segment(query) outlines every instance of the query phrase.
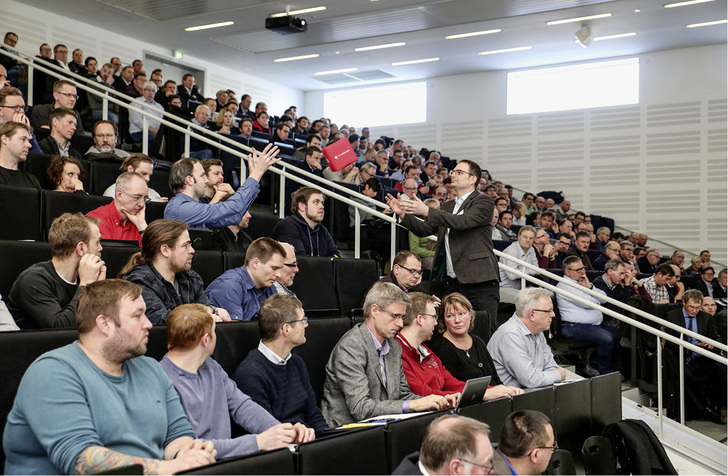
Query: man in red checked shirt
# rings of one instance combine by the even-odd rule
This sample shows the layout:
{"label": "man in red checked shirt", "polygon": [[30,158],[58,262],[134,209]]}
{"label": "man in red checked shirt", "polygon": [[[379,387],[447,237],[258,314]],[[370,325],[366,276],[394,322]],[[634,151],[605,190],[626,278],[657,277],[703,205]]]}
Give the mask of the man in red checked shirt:
{"label": "man in red checked shirt", "polygon": [[110,239],[136,241],[141,246],[142,235],[147,226],[145,218],[146,204],[149,200],[147,184],[142,175],[136,172],[124,172],[117,178],[114,198],[112,202],[89,212],[87,216],[99,219],[99,228],[102,239]]}

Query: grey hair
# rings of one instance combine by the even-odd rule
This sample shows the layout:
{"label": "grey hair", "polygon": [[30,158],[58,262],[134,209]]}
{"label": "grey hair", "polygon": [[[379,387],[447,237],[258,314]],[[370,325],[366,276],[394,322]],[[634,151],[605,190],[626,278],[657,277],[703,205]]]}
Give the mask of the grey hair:
{"label": "grey hair", "polygon": [[366,320],[370,317],[371,307],[376,304],[381,309],[385,309],[392,304],[397,303],[402,303],[406,305],[407,311],[411,307],[411,302],[407,294],[394,284],[382,282],[378,282],[374,284],[365,297],[364,306],[364,316]]}
{"label": "grey hair", "polygon": [[528,313],[539,305],[539,299],[544,298],[551,300],[553,293],[545,289],[539,288],[527,288],[519,292],[516,298],[516,315],[520,317],[525,317]]}

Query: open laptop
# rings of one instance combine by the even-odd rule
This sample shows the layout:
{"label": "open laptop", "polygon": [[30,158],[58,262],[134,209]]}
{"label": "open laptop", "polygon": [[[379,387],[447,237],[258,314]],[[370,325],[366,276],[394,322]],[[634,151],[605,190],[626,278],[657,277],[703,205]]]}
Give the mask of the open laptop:
{"label": "open laptop", "polygon": [[456,406],[455,411],[470,406],[479,404],[483,402],[483,398],[491,380],[491,376],[481,377],[467,380],[464,388]]}

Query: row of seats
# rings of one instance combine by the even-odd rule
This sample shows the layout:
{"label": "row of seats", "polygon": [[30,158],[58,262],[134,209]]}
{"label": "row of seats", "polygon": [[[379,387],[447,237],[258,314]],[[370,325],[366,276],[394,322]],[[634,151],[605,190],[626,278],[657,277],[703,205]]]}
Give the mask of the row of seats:
{"label": "row of seats", "polygon": [[[298,256],[299,272],[291,288],[298,296],[309,315],[352,315],[352,310],[361,308],[364,296],[373,283],[379,279],[376,262],[372,260],[345,258],[333,260],[323,257]],[[3,265],[0,275],[0,295],[7,296],[17,276],[25,269],[37,262],[46,261],[51,258],[50,245],[46,242],[0,241],[0,261]],[[191,268],[200,274],[206,287],[226,270],[243,266],[245,255],[241,252],[221,252],[209,250],[196,251]],[[135,246],[117,246],[113,243],[106,243],[101,255],[107,266],[107,278],[116,277],[132,255],[140,250]]]}
{"label": "row of seats", "polygon": [[[299,446],[295,453],[285,450],[260,454],[219,463],[214,466],[191,472],[202,474],[294,474],[390,474],[403,457],[419,448],[427,424],[440,414],[433,413],[369,429],[339,434]],[[495,441],[505,418],[512,410],[533,409],[543,411],[553,421],[560,447],[577,451],[586,437],[600,433],[605,425],[621,419],[620,378],[618,373],[527,393],[511,399],[502,399],[462,409],[461,414],[489,423]],[[45,330],[0,333],[0,346],[4,351],[0,356],[0,379],[4,383],[0,391],[0,423],[4,426],[22,376],[29,365],[41,354],[74,341],[78,337],[75,330]],[[306,332],[307,342],[293,350],[306,362],[316,396],[320,402],[325,376],[325,365],[333,348],[343,334],[351,328],[352,320],[345,317],[311,319]],[[257,322],[220,323],[216,328],[217,346],[212,357],[231,375],[250,350],[256,348],[260,337]],[[166,326],[155,326],[150,332],[147,355],[159,361],[166,352]],[[366,451],[352,451],[354,447]]]}

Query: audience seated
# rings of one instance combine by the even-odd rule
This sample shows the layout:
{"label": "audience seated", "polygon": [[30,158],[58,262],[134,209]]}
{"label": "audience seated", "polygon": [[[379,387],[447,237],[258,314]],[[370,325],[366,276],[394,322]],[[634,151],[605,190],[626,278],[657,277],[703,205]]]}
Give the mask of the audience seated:
{"label": "audience seated", "polygon": [[100,473],[110,469],[139,463],[145,473],[159,472],[169,474],[214,462],[216,453],[212,444],[196,440],[195,431],[189,423],[169,381],[155,361],[142,355],[147,351],[147,337],[152,325],[144,314],[145,306],[138,286],[121,280],[106,280],[89,284],[86,292],[79,300],[77,318],[80,340],[46,353],[33,363],[23,377],[4,433],[5,469],[6,474],[43,474]]}
{"label": "audience seated", "polygon": [[132,139],[136,142],[142,142],[144,130],[144,119],[146,119],[148,144],[148,149],[152,151],[161,122],[157,118],[161,119],[164,107],[153,99],[157,91],[157,85],[150,81],[143,83],[141,96],[135,99],[132,105],[139,109],[152,115],[153,117],[144,116],[139,112],[132,110],[129,111],[129,133]]}
{"label": "audience seated", "polygon": [[556,256],[558,252],[557,248],[553,245],[552,245],[548,235],[544,229],[540,227],[534,228],[535,236],[533,243],[533,246],[539,267],[543,269],[554,268],[556,267]]}
{"label": "audience seated", "polygon": [[176,219],[187,223],[190,227],[202,229],[219,228],[239,223],[259,192],[261,178],[267,169],[279,160],[274,158],[278,151],[277,147],[268,144],[261,154],[254,150],[248,157],[248,178],[227,201],[212,204],[200,203],[200,199],[205,195],[205,189],[207,181],[202,164],[195,159],[185,158],[174,163],[170,170],[170,187],[175,194],[166,207],[164,213],[165,218]]}
{"label": "audience seated", "polygon": [[102,239],[126,240],[135,241],[142,245],[142,237],[147,227],[146,216],[146,206],[149,201],[147,184],[143,176],[135,172],[123,172],[117,179],[115,183],[115,195],[112,202],[89,212],[87,215],[99,220],[99,228]]}
{"label": "audience seated", "polygon": [[713,280],[715,272],[713,266],[708,266],[701,269],[700,274],[700,279],[695,280],[695,289],[699,290],[704,296],[713,297],[714,289],[713,284]]}
{"label": "audience seated", "polygon": [[54,220],[49,231],[49,240],[52,257],[50,261],[36,263],[21,273],[13,285],[8,297],[8,308],[20,329],[50,328],[72,328],[76,326],[75,318],[77,301],[89,284],[106,278],[106,267],[100,256],[102,248],[97,219],[77,214],[65,213]]}
{"label": "audience seated", "polygon": [[7,185],[20,187],[34,188],[41,191],[40,183],[36,177],[23,170],[19,170],[19,164],[27,159],[28,153],[31,147],[30,139],[32,132],[31,127],[19,122],[5,122],[0,127],[0,185]]}
{"label": "audience seated", "polygon": [[216,120],[216,125],[210,129],[221,134],[237,135],[241,134],[234,119],[235,117],[232,107],[225,107],[220,110]]}
{"label": "audience seated", "polygon": [[316,402],[316,397],[310,382],[306,365],[301,357],[291,353],[292,349],[306,343],[305,331],[309,323],[299,300],[293,296],[275,295],[266,300],[261,306],[258,323],[261,337],[258,347],[250,351],[247,357],[242,361],[233,375],[233,379],[241,390],[272,415],[280,421],[295,424],[302,424],[318,433],[329,428]]}
{"label": "audience seated", "polygon": [[245,253],[252,242],[252,238],[243,230],[248,228],[251,217],[251,213],[247,211],[239,223],[234,224],[219,228],[212,229],[213,234],[212,241],[212,249],[223,252],[240,252]]}
{"label": "audience seated", "polygon": [[[602,312],[558,294],[556,298],[562,321],[561,333],[564,338],[595,342],[598,346],[591,363],[586,365],[583,371],[591,376],[603,375],[612,372],[612,361],[614,348],[618,339],[619,329],[604,322]],[[585,266],[578,256],[569,256],[563,261],[564,279],[576,284],[577,289],[562,282],[558,283],[557,287],[593,304],[604,304],[604,300],[579,290],[579,286],[590,289],[603,296],[605,292],[591,284],[586,274]]]}
{"label": "audience seated", "polygon": [[[419,237],[409,230],[408,234],[409,250],[421,258],[422,268],[426,270],[432,271],[435,253],[435,249],[436,241],[429,240],[429,237]],[[428,199],[423,202],[431,208],[439,208],[440,204],[437,197]],[[445,187],[439,187],[441,190],[445,191]]]}
{"label": "audience seated", "polygon": [[653,303],[658,304],[668,303],[671,302],[667,286],[669,280],[675,276],[675,271],[669,264],[663,264],[658,267],[656,272],[652,276],[642,279],[641,283],[644,287],[646,291],[651,297]]}
{"label": "audience seated", "polygon": [[287,251],[276,241],[267,237],[262,237],[252,242],[246,251],[245,266],[228,270],[211,283],[206,289],[205,293],[212,303],[227,310],[233,320],[247,321],[258,317],[260,306],[266,299],[276,293],[275,283],[281,275]]}
{"label": "audience seated", "polygon": [[[147,77],[145,71],[134,72],[134,77],[131,83],[125,88],[124,93],[129,96],[133,98],[138,98],[142,96],[144,84],[147,82]],[[156,89],[154,94],[156,95]]]}
{"label": "audience seated", "polygon": [[78,159],[82,159],[82,155],[77,151],[71,147],[71,141],[77,129],[77,116],[73,110],[61,107],[57,107],[50,113],[51,127],[51,132],[49,136],[39,142],[39,145],[43,153],[50,155],[60,155],[65,157],[69,156]]}
{"label": "audience seated", "polygon": [[[3,87],[0,85],[0,125],[9,122],[18,122],[30,127],[30,121],[25,113],[26,109],[25,102],[19,89],[12,87]],[[31,135],[30,142],[31,145],[30,152],[37,153],[42,153],[35,136]],[[0,83],[2,82],[0,77]]]}
{"label": "audience seated", "polygon": [[581,261],[587,271],[593,271],[594,269],[592,265],[587,252],[591,242],[589,233],[585,231],[580,231],[575,234],[574,243],[567,253],[568,256],[577,256]]}
{"label": "audience seated", "polygon": [[200,203],[211,204],[226,200],[230,196],[232,196],[235,192],[231,186],[224,182],[223,162],[218,159],[205,159],[200,161],[203,167],[204,172],[208,180],[205,187],[205,195],[199,199]]}
{"label": "audience seated", "polygon": [[295,249],[297,255],[318,256],[324,256],[333,257],[341,255],[330,233],[322,223],[324,216],[324,203],[323,194],[317,189],[309,187],[302,187],[293,193],[291,207],[293,215],[289,216],[277,223],[272,232],[273,238],[279,241],[290,243]]}
{"label": "audience seated", "polygon": [[364,305],[364,322],[356,325],[343,336],[332,352],[326,367],[326,377],[322,402],[322,412],[328,424],[333,427],[384,414],[417,412],[432,409],[439,410],[452,407],[456,403],[454,395],[444,396],[437,395],[419,396],[410,391],[402,366],[401,349],[394,341],[394,336],[402,327],[410,301],[404,291],[389,283],[376,283],[367,294]]}
{"label": "audience seated", "polygon": [[[537,267],[539,264],[534,246],[535,231],[533,227],[527,225],[519,229],[517,240],[504,249],[503,253],[513,257]],[[521,278],[505,268],[500,268],[500,302],[512,303],[515,304],[518,292],[522,289]],[[538,272],[516,263],[500,257],[500,262],[508,266],[531,276],[537,276]]]}
{"label": "audience seated", "polygon": [[253,125],[253,129],[257,131],[262,132],[269,135],[271,134],[271,130],[268,122],[269,116],[266,111],[260,111],[256,113],[256,119]]}
{"label": "audience seated", "polygon": [[[153,174],[153,162],[150,157],[141,153],[134,153],[125,158],[119,169],[122,173],[127,172],[134,172],[142,176],[145,182],[148,184]],[[147,194],[149,201],[156,202],[167,202],[170,200],[166,197],[161,197],[159,193],[148,187]],[[116,184],[114,183],[104,191],[103,196],[112,197],[116,197]]]}
{"label": "audience seated", "polygon": [[[97,83],[93,86],[102,93],[113,86],[115,79],[113,75],[113,67],[110,63],[106,63],[101,68],[99,72],[90,77]],[[102,120],[103,115],[103,97],[91,93],[87,94],[89,106],[91,113],[91,120],[96,121]],[[107,109],[107,116],[110,121],[115,124],[119,124],[119,115],[114,104],[109,101]],[[86,62],[97,67],[96,60],[92,58],[87,58]]]}
{"label": "audience seated", "polygon": [[126,151],[116,147],[118,139],[118,127],[114,122],[102,120],[98,120],[93,127],[93,133],[94,145],[86,151],[85,156],[88,160],[100,159],[125,160],[130,154]]}
{"label": "audience seated", "polygon": [[544,473],[555,451],[558,447],[552,424],[547,416],[539,411],[531,410],[519,410],[507,416],[501,430],[499,442],[493,457],[493,474],[538,475]]}
{"label": "audience seated", "polygon": [[422,273],[421,258],[409,250],[403,250],[396,253],[390,274],[381,278],[379,282],[394,284],[406,293],[415,292],[425,292],[425,287],[421,284],[423,271]]}
{"label": "audience seated", "polygon": [[84,132],[82,123],[79,114],[74,109],[78,98],[77,94],[77,90],[73,82],[61,79],[56,81],[53,85],[53,94],[54,102],[51,104],[39,104],[33,107],[30,119],[30,125],[34,128],[51,128],[51,112],[57,108],[65,108],[72,111],[71,113],[76,117],[76,122],[77,126],[76,131],[80,133]]}
{"label": "audience seated", "polygon": [[621,247],[617,242],[611,241],[605,245],[603,254],[599,255],[594,261],[593,266],[594,270],[603,271],[607,262],[611,260],[618,259],[621,261],[620,254]]}
{"label": "audience seated", "polygon": [[[202,304],[186,304],[176,308],[170,313],[167,323],[168,352],[160,362],[162,370],[167,374],[180,398],[180,402],[198,437],[213,443],[219,459],[282,448],[289,444],[305,443],[314,439],[314,432],[300,424],[281,423],[262,407],[241,391],[212,357],[216,345],[215,321]],[[231,420],[241,426],[248,434],[232,439]]]}
{"label": "audience seated", "polygon": [[[190,157],[201,160],[214,158],[214,153],[210,147],[210,145],[200,140],[190,136]],[[208,120],[211,116],[210,107],[203,104],[197,106],[194,112],[194,116],[191,120],[192,123],[204,129],[208,129]],[[195,129],[190,129],[197,134],[206,134],[196,129]],[[180,141],[184,141],[184,137],[180,135]]]}
{"label": "audience seated", "polygon": [[85,193],[82,181],[86,174],[83,164],[77,158],[69,157],[55,156],[49,163],[47,171],[47,175],[50,183],[55,186],[55,190],[68,193],[80,192]]}
{"label": "audience seated", "polygon": [[112,87],[116,90],[121,93],[125,93],[127,87],[131,85],[134,77],[134,69],[130,66],[126,66],[122,68],[120,73],[116,78],[112,84]]}
{"label": "audience seated", "polygon": [[177,93],[184,102],[192,100],[202,103],[204,101],[204,97],[199,91],[199,89],[196,83],[194,75],[187,73],[182,78],[182,84],[179,85],[177,89]]}
{"label": "audience seated", "polygon": [[411,475],[419,474],[438,475],[475,474],[490,474],[493,470],[493,449],[489,437],[489,428],[487,424],[473,419],[452,414],[440,417],[430,423],[419,451],[405,457],[401,463],[392,474]]}
{"label": "audience seated", "polygon": [[726,295],[728,284],[728,271],[725,267],[718,272],[717,280],[716,278],[713,282],[713,293],[712,297],[715,299],[726,299]]}
{"label": "audience seated", "polygon": [[231,319],[226,309],[213,306],[204,292],[202,277],[190,268],[194,252],[186,224],[175,220],[159,219],[150,223],[142,237],[142,250],[131,257],[129,261],[119,274],[119,277],[141,286],[146,308],[146,315],[154,325],[164,324],[170,312],[175,308],[183,304],[197,303],[207,306],[209,312],[219,321],[227,321]]}
{"label": "audience seated", "polygon": [[311,134],[307,136],[305,146],[301,147],[296,150],[294,154],[294,158],[300,161],[304,161],[306,156],[307,150],[312,147],[321,148],[321,137],[317,134]]}

